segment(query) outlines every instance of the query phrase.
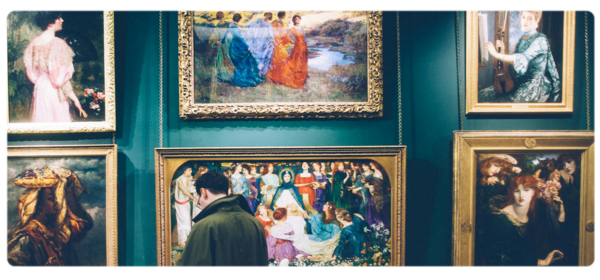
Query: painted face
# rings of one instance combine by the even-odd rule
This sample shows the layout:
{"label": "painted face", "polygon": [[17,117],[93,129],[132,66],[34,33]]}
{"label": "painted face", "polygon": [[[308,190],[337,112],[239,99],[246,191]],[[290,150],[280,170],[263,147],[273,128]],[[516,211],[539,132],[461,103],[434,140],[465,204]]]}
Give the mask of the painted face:
{"label": "painted face", "polygon": [[315,172],[320,172],[321,167],[318,163],[313,163],[312,165],[314,173]]}
{"label": "painted face", "polygon": [[236,174],[242,172],[242,165],[237,165],[235,169],[235,172]]}
{"label": "painted face", "polygon": [[309,168],[309,164],[307,162],[303,162],[302,165],[302,169],[304,170],[308,170]]}
{"label": "painted face", "polygon": [[371,169],[376,170],[377,170],[376,166],[372,163],[370,163],[370,165]]}
{"label": "painted face", "polygon": [[274,171],[274,166],[273,165],[269,165],[268,168],[268,172],[271,173]]}
{"label": "painted face", "polygon": [[249,176],[249,172],[248,169],[244,168],[242,168],[242,171],[243,175],[247,176],[248,174]]}
{"label": "painted face", "polygon": [[63,21],[62,17],[58,17],[60,18],[56,19],[54,23],[49,26],[49,27],[54,29],[54,31],[59,31],[63,29],[63,25],[64,19]]}
{"label": "painted face", "polygon": [[515,204],[522,206],[529,205],[533,196],[535,192],[534,192],[533,188],[528,187],[524,187],[522,184],[520,184],[514,193]]}
{"label": "painted face", "polygon": [[362,170],[365,172],[369,170],[370,169],[369,165],[363,164],[362,166]]}
{"label": "painted face", "polygon": [[496,163],[493,163],[488,170],[488,175],[490,176],[494,176],[498,174],[501,170],[501,166]]}
{"label": "painted face", "polygon": [[329,164],[331,165],[330,166],[331,170],[335,170],[335,163],[333,162]]}
{"label": "painted face", "polygon": [[264,206],[259,206],[259,214],[261,215],[265,215],[267,212]]}
{"label": "painted face", "polygon": [[256,174],[257,171],[255,166],[252,166],[250,172],[252,174]]}
{"label": "painted face", "polygon": [[284,182],[286,183],[290,182],[291,178],[291,175],[289,174],[285,174],[283,177]]}
{"label": "painted face", "polygon": [[564,162],[564,169],[569,175],[573,175],[575,173],[576,169],[576,164],[574,160],[572,160],[568,162]]}
{"label": "painted face", "polygon": [[55,195],[51,188],[44,188],[40,191],[41,197],[41,198],[39,202],[42,203],[41,208],[46,214],[47,215],[52,215],[57,214],[58,203],[56,202]]}
{"label": "painted face", "polygon": [[265,167],[263,166],[262,165],[259,169],[259,173],[260,171],[261,175],[264,171]]}
{"label": "painted face", "polygon": [[534,29],[537,28],[537,22],[533,13],[524,11],[524,12],[521,13],[521,26],[523,31],[529,31]]}
{"label": "painted face", "polygon": [[191,176],[192,172],[192,169],[190,168],[186,169],[184,172],[184,176],[187,177]]}
{"label": "painted face", "polygon": [[293,20],[294,25],[298,25],[300,23],[301,19],[300,17],[295,17]]}

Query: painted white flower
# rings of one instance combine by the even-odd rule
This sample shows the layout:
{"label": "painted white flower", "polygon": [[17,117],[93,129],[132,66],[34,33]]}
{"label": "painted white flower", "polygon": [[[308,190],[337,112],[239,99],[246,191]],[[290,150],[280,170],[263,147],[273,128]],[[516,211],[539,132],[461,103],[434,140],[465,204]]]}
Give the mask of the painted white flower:
{"label": "painted white flower", "polygon": [[366,227],[365,226],[364,231],[366,233],[372,231],[370,230]]}
{"label": "painted white flower", "polygon": [[384,231],[384,235],[389,235],[390,233],[388,229],[385,229]]}
{"label": "painted white flower", "polygon": [[289,259],[283,259],[279,264],[279,266],[289,266],[290,262]]}

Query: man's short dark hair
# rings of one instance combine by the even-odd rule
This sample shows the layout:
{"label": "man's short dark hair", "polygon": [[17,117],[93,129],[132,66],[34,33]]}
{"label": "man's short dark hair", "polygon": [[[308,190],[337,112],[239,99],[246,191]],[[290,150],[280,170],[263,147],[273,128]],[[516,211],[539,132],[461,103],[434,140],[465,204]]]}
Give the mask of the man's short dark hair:
{"label": "man's short dark hair", "polygon": [[208,172],[204,174],[197,179],[195,183],[196,190],[199,195],[200,193],[200,187],[208,190],[213,194],[227,194],[229,189],[229,182],[227,178],[221,173],[212,171],[208,171]]}

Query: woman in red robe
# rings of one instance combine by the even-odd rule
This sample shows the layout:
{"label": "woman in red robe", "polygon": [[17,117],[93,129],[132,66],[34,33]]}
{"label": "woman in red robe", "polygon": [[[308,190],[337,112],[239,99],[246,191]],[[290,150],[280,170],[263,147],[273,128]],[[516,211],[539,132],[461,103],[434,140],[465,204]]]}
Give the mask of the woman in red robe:
{"label": "woman in red robe", "polygon": [[294,184],[297,188],[299,193],[308,195],[309,202],[312,207],[315,200],[315,192],[314,188],[317,183],[316,179],[313,174],[309,172],[309,166],[308,162],[302,162],[302,168],[303,172],[298,174],[295,178]]}
{"label": "woman in red robe", "polygon": [[[279,61],[275,61],[276,57],[275,52],[272,62],[271,70],[266,74],[267,78],[275,83],[279,83],[289,87],[298,88],[303,88],[305,84],[308,74],[307,70],[308,66],[308,48],[304,37],[305,33],[303,29],[299,26],[301,18],[299,15],[295,15],[292,19],[294,26],[288,32],[288,36],[290,35],[295,38],[294,47],[289,57]],[[286,36],[278,36],[283,43]]]}

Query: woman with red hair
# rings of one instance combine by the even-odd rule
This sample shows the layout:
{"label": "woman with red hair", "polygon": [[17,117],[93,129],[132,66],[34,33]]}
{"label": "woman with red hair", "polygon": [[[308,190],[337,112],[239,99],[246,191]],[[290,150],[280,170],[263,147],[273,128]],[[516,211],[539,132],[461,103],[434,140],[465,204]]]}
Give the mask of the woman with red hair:
{"label": "woman with red hair", "polygon": [[558,260],[563,259],[563,253],[558,250],[553,250],[549,253],[540,259],[536,253],[536,244],[542,240],[536,240],[535,225],[535,209],[539,191],[537,187],[539,181],[535,177],[528,175],[515,177],[507,189],[507,197],[497,196],[490,200],[490,208],[492,211],[492,217],[485,232],[485,250],[481,250],[482,254],[485,254],[483,264],[497,266],[536,266],[547,266]]}

